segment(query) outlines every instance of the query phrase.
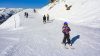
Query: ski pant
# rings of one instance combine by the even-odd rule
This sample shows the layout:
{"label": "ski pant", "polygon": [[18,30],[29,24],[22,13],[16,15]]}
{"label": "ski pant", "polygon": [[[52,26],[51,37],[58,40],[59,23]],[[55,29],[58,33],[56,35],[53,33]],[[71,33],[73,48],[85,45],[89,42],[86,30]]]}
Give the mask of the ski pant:
{"label": "ski pant", "polygon": [[66,41],[67,39],[67,43],[70,44],[71,44],[70,35],[68,34],[64,34],[63,43],[67,44],[66,43]]}
{"label": "ski pant", "polygon": [[46,23],[46,20],[43,20],[43,23]]}

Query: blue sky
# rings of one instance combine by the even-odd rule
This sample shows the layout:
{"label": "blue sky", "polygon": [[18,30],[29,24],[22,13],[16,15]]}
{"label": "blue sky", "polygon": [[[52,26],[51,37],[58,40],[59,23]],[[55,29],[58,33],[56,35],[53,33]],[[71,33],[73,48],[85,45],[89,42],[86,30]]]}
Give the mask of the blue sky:
{"label": "blue sky", "polygon": [[0,7],[13,8],[38,8],[42,7],[50,2],[48,1],[50,0],[0,0]]}

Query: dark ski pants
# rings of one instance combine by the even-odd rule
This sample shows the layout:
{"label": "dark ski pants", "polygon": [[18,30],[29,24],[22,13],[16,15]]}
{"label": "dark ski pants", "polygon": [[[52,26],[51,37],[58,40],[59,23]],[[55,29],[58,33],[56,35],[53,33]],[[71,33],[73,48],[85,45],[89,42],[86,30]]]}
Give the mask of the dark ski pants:
{"label": "dark ski pants", "polygon": [[46,23],[46,20],[43,20],[43,23]]}
{"label": "dark ski pants", "polygon": [[[70,35],[68,34],[64,34],[63,42],[66,46],[66,43],[71,44],[70,37]],[[67,39],[67,43],[66,41]]]}

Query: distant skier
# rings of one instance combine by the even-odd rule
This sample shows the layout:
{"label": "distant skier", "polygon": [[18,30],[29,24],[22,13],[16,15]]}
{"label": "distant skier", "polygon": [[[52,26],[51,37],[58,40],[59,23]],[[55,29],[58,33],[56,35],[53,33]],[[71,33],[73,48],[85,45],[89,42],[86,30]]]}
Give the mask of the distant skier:
{"label": "distant skier", "polygon": [[34,9],[34,13],[36,13],[36,9]]}
{"label": "distant skier", "polygon": [[66,10],[70,10],[72,6],[73,5],[67,6],[69,5],[65,4]]}
{"label": "distant skier", "polygon": [[[70,34],[69,32],[71,31],[69,27],[68,28],[68,23],[66,22],[64,22],[64,26],[62,27],[62,31],[64,35],[63,41],[62,44],[65,44],[65,47],[67,43],[70,45],[71,45]],[[67,42],[66,41],[67,38]]]}
{"label": "distant skier", "polygon": [[44,14],[43,18],[43,22],[45,25],[46,21],[46,16]]}
{"label": "distant skier", "polygon": [[29,15],[28,14],[27,12],[26,15],[27,19]]}
{"label": "distant skier", "polygon": [[26,14],[27,14],[25,11],[24,15],[26,18]]}
{"label": "distant skier", "polygon": [[26,11],[24,14],[27,19],[28,17],[28,13]]}
{"label": "distant skier", "polygon": [[68,6],[69,5],[65,4],[66,9],[67,11]]}
{"label": "distant skier", "polygon": [[70,10],[72,6],[71,4],[67,9],[68,10]]}
{"label": "distant skier", "polygon": [[47,21],[49,21],[49,14],[47,14]]}

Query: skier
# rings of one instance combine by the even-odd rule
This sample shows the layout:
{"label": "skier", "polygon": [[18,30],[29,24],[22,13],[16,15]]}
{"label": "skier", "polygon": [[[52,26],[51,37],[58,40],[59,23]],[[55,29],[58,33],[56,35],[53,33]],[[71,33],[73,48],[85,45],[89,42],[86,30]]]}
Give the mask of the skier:
{"label": "skier", "polygon": [[43,18],[43,22],[45,25],[46,21],[46,16],[44,14]]}
{"label": "skier", "polygon": [[71,10],[69,9],[73,6],[71,5],[67,8],[67,10]]}
{"label": "skier", "polygon": [[26,18],[26,14],[27,14],[25,11],[24,15]]}
{"label": "skier", "polygon": [[49,21],[49,14],[47,14],[47,21]]}
{"label": "skier", "polygon": [[65,3],[66,11],[68,6],[67,4],[66,4]]}
{"label": "skier", "polygon": [[[68,46],[69,44],[71,46],[70,33],[69,33],[71,30],[69,27],[67,22],[64,22],[64,26],[62,27],[62,31],[64,35],[63,41],[62,44],[65,44],[65,47],[68,42]],[[66,41],[67,38],[67,42]]]}
{"label": "skier", "polygon": [[26,13],[26,18],[28,18],[28,13]]}
{"label": "skier", "polygon": [[34,13],[36,13],[36,9],[34,9]]}
{"label": "skier", "polygon": [[27,19],[28,17],[28,13],[26,12],[25,11],[24,15]]}

